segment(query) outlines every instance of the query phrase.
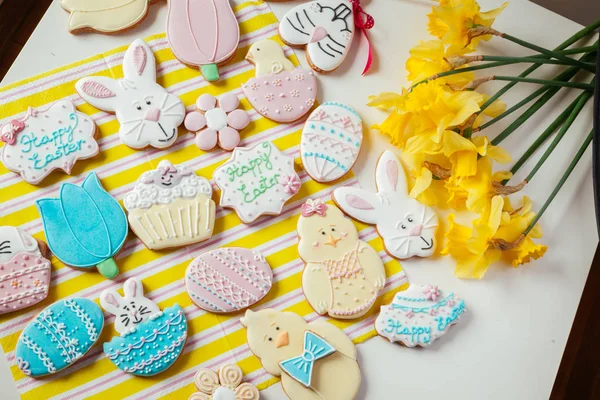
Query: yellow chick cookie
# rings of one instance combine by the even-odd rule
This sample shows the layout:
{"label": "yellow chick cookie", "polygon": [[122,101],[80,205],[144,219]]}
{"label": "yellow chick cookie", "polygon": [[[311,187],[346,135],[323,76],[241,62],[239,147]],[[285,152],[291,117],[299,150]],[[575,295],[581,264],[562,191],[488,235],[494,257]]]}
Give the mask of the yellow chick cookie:
{"label": "yellow chick cookie", "polygon": [[280,44],[272,40],[265,39],[254,43],[247,54],[246,59],[250,62],[255,65],[257,77],[267,75],[274,73],[279,73],[282,71],[293,71],[295,67],[291,61],[287,59]]}

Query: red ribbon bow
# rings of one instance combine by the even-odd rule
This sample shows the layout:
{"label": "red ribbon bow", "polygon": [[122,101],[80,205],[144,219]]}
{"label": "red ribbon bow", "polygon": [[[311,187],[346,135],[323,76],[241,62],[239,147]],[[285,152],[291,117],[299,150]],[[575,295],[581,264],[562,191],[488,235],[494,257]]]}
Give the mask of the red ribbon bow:
{"label": "red ribbon bow", "polygon": [[353,9],[354,21],[356,27],[362,31],[367,41],[368,45],[368,58],[364,69],[361,75],[365,75],[369,70],[372,64],[373,54],[372,47],[367,31],[368,30],[374,27],[374,18],[363,10],[360,4],[360,0],[350,0],[352,4]]}
{"label": "red ribbon bow", "polygon": [[327,207],[325,203],[319,199],[313,201],[312,199],[308,199],[305,204],[301,205],[302,213],[302,217],[309,217],[315,214],[315,213],[321,216],[325,216]]}

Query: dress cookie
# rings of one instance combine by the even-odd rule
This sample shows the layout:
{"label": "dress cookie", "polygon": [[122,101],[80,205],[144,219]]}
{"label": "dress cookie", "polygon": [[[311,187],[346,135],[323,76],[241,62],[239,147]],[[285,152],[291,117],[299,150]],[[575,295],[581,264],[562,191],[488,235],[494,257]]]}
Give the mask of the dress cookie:
{"label": "dress cookie", "polygon": [[151,376],[162,372],[171,367],[182,353],[187,337],[187,322],[182,308],[177,304],[162,311],[153,301],[145,297],[141,281],[136,278],[131,278],[124,282],[124,298],[113,290],[106,290],[101,293],[100,302],[104,309],[115,316],[114,328],[121,337],[115,337],[109,342],[104,343],[103,348],[107,358],[123,371],[138,376]]}
{"label": "dress cookie", "polygon": [[149,4],[155,0],[105,0],[101,1],[93,0],[61,0],[61,7],[70,13],[68,28],[70,33],[76,33],[90,31],[94,31],[102,33],[115,33],[123,31],[133,27],[142,21],[147,16]]}
{"label": "dress cookie", "polygon": [[161,149],[169,147],[177,140],[178,126],[183,122],[185,115],[185,108],[179,97],[170,93],[156,82],[156,63],[154,55],[149,46],[142,39],[136,39],[125,52],[123,63],[124,78],[116,80],[108,77],[96,76],[82,78],[76,84],[76,90],[85,101],[98,108],[108,112],[115,113],[120,125],[119,135],[122,142],[131,148],[140,149],[150,146]]}
{"label": "dress cookie", "polygon": [[184,165],[174,165],[167,160],[162,160],[158,165],[157,169],[146,172],[138,179],[133,190],[124,197],[124,205],[128,215],[129,224],[132,230],[149,249],[155,250],[183,246],[203,241],[211,237],[214,228],[216,207],[212,197],[212,186],[208,180],[195,174],[194,171]]}
{"label": "dress cookie", "polygon": [[120,250],[125,242],[128,231],[128,225],[126,215],[119,204],[102,186],[95,172],[91,172],[86,178],[81,187],[65,182],[60,189],[59,198],[37,200],[36,204],[41,215],[46,236],[50,250],[59,260],[68,265],[76,268],[89,269],[96,266],[101,274],[109,279],[118,276],[118,268],[113,258]]}
{"label": "dress cookie", "polygon": [[318,0],[296,6],[283,16],[279,26],[279,33],[282,40],[289,46],[306,47],[307,60],[313,69],[320,72],[327,72],[335,70],[344,60],[350,49],[355,30],[354,16],[352,4],[348,1],[342,0]]}
{"label": "dress cookie", "polygon": [[375,328],[378,334],[386,338],[391,342],[398,342],[407,347],[428,347],[436,340],[445,334],[452,325],[458,323],[460,317],[466,310],[464,301],[453,294],[444,295],[438,287],[429,285],[424,286],[411,284],[407,290],[396,293],[393,302],[389,305],[381,307],[381,311],[375,322]]}
{"label": "dress cookie", "polygon": [[60,169],[70,175],[75,162],[96,156],[99,152],[99,147],[94,137],[96,133],[96,126],[93,120],[85,114],[78,112],[71,101],[63,100],[53,104],[47,109],[42,111],[30,108],[23,118],[13,120],[0,128],[0,141],[5,143],[2,149],[1,159],[6,168],[21,175],[26,182],[35,185],[39,183],[54,170]]}
{"label": "dress cookie", "polygon": [[347,219],[339,209],[318,200],[313,201],[309,199],[302,207],[302,213],[299,219],[297,228],[299,237],[298,251],[305,264],[302,279],[304,293],[309,303],[318,314],[340,319],[348,319],[359,318],[368,312],[376,301],[379,291],[385,286],[386,276],[382,260],[375,249],[359,239],[357,230],[351,220]]}
{"label": "dress cookie", "polygon": [[349,400],[355,398],[359,390],[361,378],[355,344],[339,328],[322,320],[307,323],[301,316],[291,312],[284,312],[272,309],[267,309],[256,312],[247,310],[240,322],[247,328],[247,339],[250,349],[260,360],[264,369],[270,374],[281,377],[282,388],[291,400],[319,399],[324,400]]}
{"label": "dress cookie", "polygon": [[362,120],[352,108],[341,103],[333,102],[326,102],[311,113],[303,129],[301,137],[301,157],[304,168],[311,178],[318,182],[325,183],[335,181],[348,173],[356,161],[362,146],[363,134]]}
{"label": "dress cookie", "polygon": [[194,382],[199,391],[191,395],[187,400],[259,400],[260,396],[258,389],[253,385],[249,383],[241,383],[243,378],[242,370],[235,364],[223,366],[216,374],[213,370],[207,369],[200,369],[195,375]]}
{"label": "dress cookie", "polygon": [[221,190],[220,206],[234,209],[241,220],[245,223],[251,223],[262,215],[279,215],[287,201],[297,194],[301,186],[301,181],[294,168],[294,158],[284,155],[276,146],[269,141],[264,141],[251,148],[236,148],[231,158],[215,170],[212,178]]}
{"label": "dress cookie", "polygon": [[379,234],[382,238],[387,252],[392,256],[399,259],[406,259],[414,256],[425,257],[433,255],[436,246],[435,237],[438,225],[438,217],[432,208],[422,204],[415,199],[409,196],[404,170],[400,162],[394,153],[386,150],[380,157],[377,164],[375,175],[377,194],[358,188],[343,187],[335,189],[333,193],[333,199],[344,212],[353,218],[367,224],[374,224]]}
{"label": "dress cookie", "polygon": [[75,363],[85,355],[98,340],[104,325],[104,317],[101,308],[90,300],[82,298],[70,298],[56,302],[46,308],[27,325],[19,337],[15,352],[15,356],[18,368],[25,374],[35,378],[57,373]]}
{"label": "dress cookie", "polygon": [[233,58],[239,44],[240,34],[238,22],[230,4],[230,0],[212,0],[208,1],[186,0],[171,0],[167,3],[169,8],[167,24],[167,39],[171,48],[177,59],[187,65],[200,68],[203,76],[209,83],[219,80],[218,66],[226,63]]}
{"label": "dress cookie", "polygon": [[237,147],[240,141],[239,131],[245,128],[250,122],[250,118],[247,112],[238,108],[240,102],[237,96],[232,93],[227,93],[221,96],[218,100],[212,95],[205,93],[198,98],[196,104],[197,110],[186,115],[185,122],[185,127],[190,131],[196,133],[196,145],[202,150],[209,151],[218,146],[224,150],[230,151]]}
{"label": "dress cookie", "polygon": [[258,302],[267,295],[273,285],[273,275],[272,270],[263,255],[258,252],[242,248],[222,248],[209,251],[194,259],[187,269],[185,275],[185,282],[188,293],[193,302],[199,307],[207,311],[218,313],[236,312],[247,308]]}
{"label": "dress cookie", "polygon": [[39,244],[33,237],[19,228],[8,226],[0,226],[0,314],[16,311],[37,304],[48,296],[51,273],[51,263],[46,257],[47,249],[43,247],[41,252]]}
{"label": "dress cookie", "polygon": [[256,76],[242,85],[242,91],[255,110],[268,119],[281,123],[290,123],[300,119],[309,112],[315,103],[318,90],[317,81],[313,72],[296,66],[286,58],[282,48],[277,42],[270,40],[262,40],[253,44],[245,58],[256,67]]}

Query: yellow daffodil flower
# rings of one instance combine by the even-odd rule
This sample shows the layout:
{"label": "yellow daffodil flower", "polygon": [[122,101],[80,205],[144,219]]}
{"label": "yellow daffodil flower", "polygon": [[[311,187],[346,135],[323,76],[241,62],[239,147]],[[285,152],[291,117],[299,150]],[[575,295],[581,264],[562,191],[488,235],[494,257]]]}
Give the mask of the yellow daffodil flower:
{"label": "yellow daffodil flower", "polygon": [[[448,71],[452,69],[451,65],[447,62],[448,57],[464,54],[465,50],[456,46],[447,46],[440,40],[432,40],[428,41],[420,41],[418,45],[414,47],[410,50],[410,56],[406,63],[406,68],[408,72],[408,80],[414,83],[419,82],[431,77],[436,74]],[[439,79],[442,84],[446,83],[456,85],[462,87],[474,79],[474,75],[471,71],[445,77]]]}
{"label": "yellow daffodil flower", "polygon": [[[458,185],[467,192],[466,206],[471,212],[482,213],[489,207],[491,199],[498,194],[493,186],[493,182],[500,182],[511,177],[511,173],[507,171],[500,171],[492,174],[492,158],[489,153],[491,149],[487,148],[488,155],[482,157],[477,161],[476,174],[472,177],[460,179]],[[499,152],[504,155],[503,151]]]}

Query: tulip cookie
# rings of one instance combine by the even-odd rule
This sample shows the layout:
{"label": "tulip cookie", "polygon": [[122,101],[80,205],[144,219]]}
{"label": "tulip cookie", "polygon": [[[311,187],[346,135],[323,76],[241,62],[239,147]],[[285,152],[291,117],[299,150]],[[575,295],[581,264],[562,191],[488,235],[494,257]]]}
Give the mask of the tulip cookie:
{"label": "tulip cookie", "polygon": [[102,186],[95,172],[91,172],[85,179],[81,187],[68,183],[61,185],[59,199],[45,199],[37,200],[36,204],[41,215],[45,232],[49,247],[53,254],[64,263],[75,268],[89,269],[96,266],[101,274],[109,279],[118,276],[118,268],[113,258],[120,250],[125,242],[128,231],[128,225],[126,215],[119,204]]}
{"label": "tulip cookie", "polygon": [[147,15],[149,4],[155,0],[106,0],[102,1],[90,0],[61,0],[61,4],[62,8],[71,13],[68,26],[69,32],[74,34],[79,32],[94,31],[104,33],[114,33],[124,31],[135,26],[143,20]]}
{"label": "tulip cookie", "polygon": [[386,277],[383,263],[376,250],[358,238],[358,233],[352,221],[346,218],[336,206],[327,205],[319,200],[313,201],[309,199],[302,207],[302,213],[298,222],[299,245],[298,250],[300,256],[306,264],[303,273],[302,284],[305,295],[310,304],[317,313],[340,319],[351,319],[360,317],[369,311],[376,300],[379,292],[385,285]]}
{"label": "tulip cookie", "polygon": [[382,238],[387,251],[392,256],[399,259],[405,259],[413,256],[426,257],[431,256],[435,250],[435,237],[438,224],[438,218],[433,209],[421,203],[409,196],[404,170],[398,159],[392,151],[385,151],[379,158],[376,169],[375,178],[378,192],[374,193],[358,188],[343,187],[334,190],[333,199],[344,212],[353,218],[367,224],[375,224],[378,232]]}
{"label": "tulip cookie", "polygon": [[249,383],[241,383],[243,378],[242,370],[235,364],[223,366],[216,374],[213,370],[207,369],[201,369],[195,375],[194,382],[199,391],[191,395],[187,400],[258,400],[260,396],[258,389],[253,385]]}
{"label": "tulip cookie", "polygon": [[0,226],[0,314],[16,311],[36,304],[47,298],[51,274],[51,264],[47,257],[47,249],[45,244],[40,245],[33,237],[19,228],[8,226]]}
{"label": "tulip cookie", "polygon": [[167,160],[162,160],[158,165],[157,169],[146,172],[139,178],[133,190],[124,197],[124,205],[128,213],[128,218],[131,229],[144,243],[150,249],[155,250],[183,246],[203,241],[211,237],[213,231],[215,219],[215,204],[212,200],[212,186],[208,180],[195,174],[193,170],[184,165],[174,165]]}
{"label": "tulip cookie", "polygon": [[280,376],[283,390],[291,400],[317,399],[326,400],[346,400],[355,398],[360,386],[361,377],[354,343],[340,329],[322,320],[308,323],[296,313],[267,309],[256,312],[248,310],[240,322],[247,328],[247,338],[250,349],[260,360],[264,369],[272,375]]}
{"label": "tulip cookie", "polygon": [[138,376],[151,376],[162,372],[171,367],[182,353],[187,337],[187,322],[182,308],[177,304],[162,311],[153,301],[145,297],[141,281],[136,278],[131,278],[124,282],[124,298],[113,290],[106,290],[101,293],[100,302],[104,309],[115,316],[115,330],[121,335],[104,344],[103,348],[107,358],[123,371]]}
{"label": "tulip cookie", "polygon": [[398,342],[407,347],[428,347],[437,339],[445,334],[452,325],[456,324],[466,309],[464,301],[451,293],[444,295],[438,287],[429,285],[422,286],[411,284],[407,290],[397,293],[391,305],[381,306],[381,312],[375,321],[375,328],[378,334],[386,338],[391,342]]}
{"label": "tulip cookie", "polygon": [[242,86],[242,91],[255,110],[265,117],[274,121],[282,123],[289,123],[298,120],[308,113],[315,103],[317,94],[317,82],[313,72],[299,67],[295,67],[292,62],[287,59],[281,46],[277,42],[270,40],[262,40],[253,44],[245,58],[256,67],[256,77],[252,78]]}

